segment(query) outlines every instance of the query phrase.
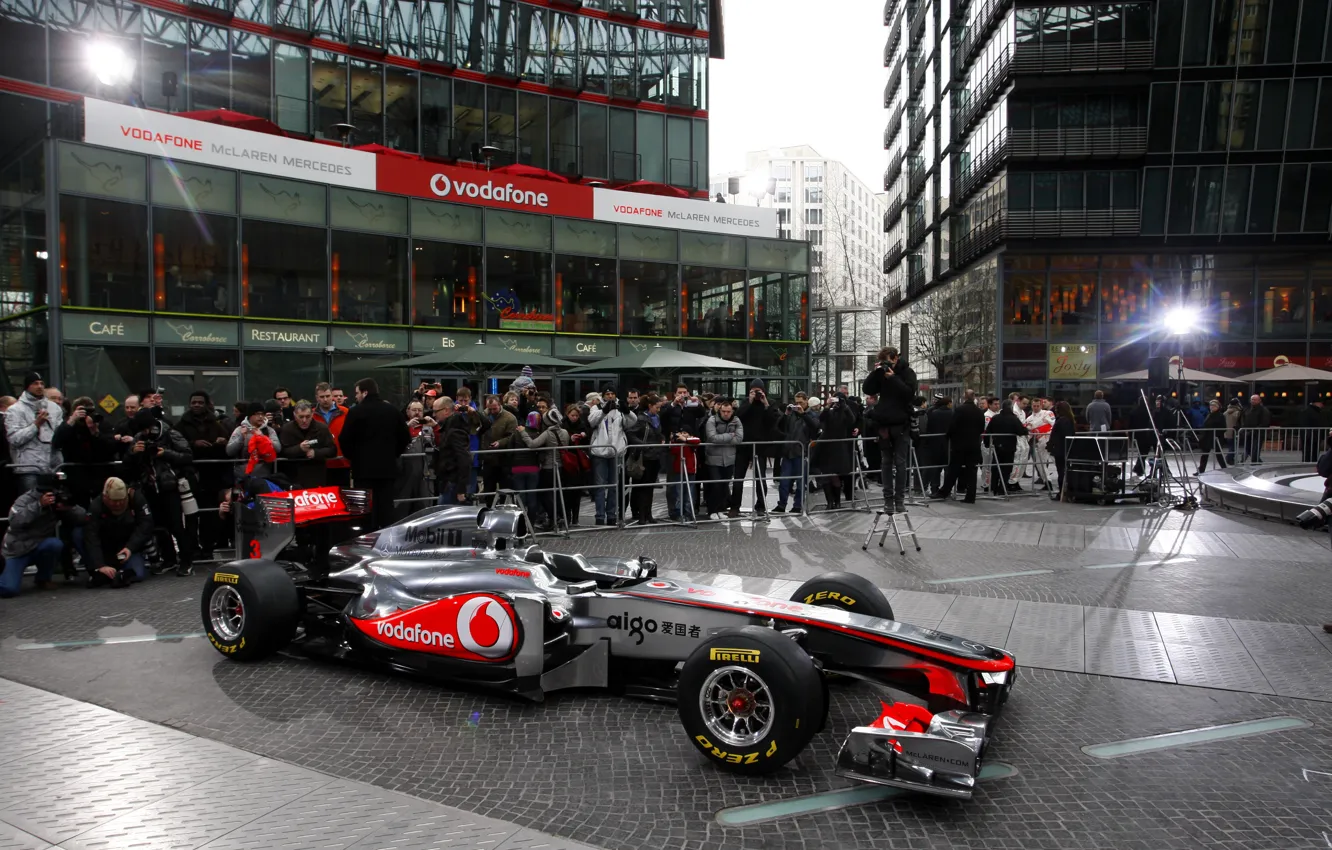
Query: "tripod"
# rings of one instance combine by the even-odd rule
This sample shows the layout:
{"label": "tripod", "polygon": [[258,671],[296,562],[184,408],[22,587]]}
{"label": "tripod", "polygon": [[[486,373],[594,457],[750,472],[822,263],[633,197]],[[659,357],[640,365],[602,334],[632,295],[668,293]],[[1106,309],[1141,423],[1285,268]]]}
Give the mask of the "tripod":
{"label": "tripod", "polygon": [[[886,512],[881,509],[875,512],[875,519],[862,544],[862,551],[867,550],[871,540],[876,533],[880,534],[878,544],[880,548],[884,546],[888,533],[892,532],[898,546],[900,555],[905,555],[906,551],[903,542],[903,537],[910,537],[916,551],[921,551],[919,540],[910,519],[910,515],[906,512],[896,513]],[[905,523],[905,531],[899,525],[899,519]],[[886,519],[886,523],[880,528],[881,521]]]}
{"label": "tripod", "polygon": [[[1160,431],[1144,390],[1140,389],[1140,395],[1147,406],[1148,417],[1156,438],[1156,446],[1151,459],[1152,467],[1148,476],[1143,483],[1156,490],[1157,503],[1162,507],[1174,506],[1178,510],[1195,510],[1199,507],[1196,489],[1191,485],[1187,473],[1188,456],[1174,439],[1165,438]],[[1178,486],[1184,494],[1177,505],[1171,489],[1172,483]],[[1176,476],[1170,469],[1171,459],[1181,464],[1182,476]]]}

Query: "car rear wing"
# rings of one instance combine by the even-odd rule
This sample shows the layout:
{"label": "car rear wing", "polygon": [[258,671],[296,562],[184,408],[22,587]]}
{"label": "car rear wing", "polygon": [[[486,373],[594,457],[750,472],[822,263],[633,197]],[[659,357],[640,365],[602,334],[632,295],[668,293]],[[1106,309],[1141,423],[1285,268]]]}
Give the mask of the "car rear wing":
{"label": "car rear wing", "polygon": [[347,520],[371,513],[372,501],[369,491],[329,487],[287,491],[257,495],[252,502],[242,503],[238,515],[238,556],[246,558],[275,558],[295,539],[297,528]]}

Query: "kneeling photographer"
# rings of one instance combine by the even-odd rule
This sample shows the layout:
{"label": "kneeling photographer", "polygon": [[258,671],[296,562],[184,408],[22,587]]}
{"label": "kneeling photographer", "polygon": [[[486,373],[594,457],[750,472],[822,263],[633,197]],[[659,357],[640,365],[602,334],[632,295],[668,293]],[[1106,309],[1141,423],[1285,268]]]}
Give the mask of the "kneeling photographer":
{"label": "kneeling photographer", "polygon": [[35,475],[35,486],[16,499],[9,513],[9,527],[0,546],[0,553],[4,559],[4,567],[0,575],[0,598],[18,596],[22,575],[27,567],[35,564],[37,568],[35,583],[37,588],[43,590],[53,589],[52,575],[65,546],[56,532],[58,523],[64,520],[76,525],[86,520],[86,512],[72,502],[68,493],[63,491],[59,474],[47,472]]}
{"label": "kneeling photographer", "polygon": [[153,535],[153,518],[147,502],[141,493],[131,492],[123,480],[113,477],[107,479],[100,495],[92,501],[86,526],[75,531],[74,540],[88,571],[87,587],[92,588],[105,586],[126,587],[145,578],[146,570],[143,552]]}
{"label": "kneeling photographer", "polygon": [[162,571],[174,568],[179,576],[192,576],[195,547],[184,514],[197,512],[198,508],[192,492],[192,456],[186,439],[150,409],[142,409],[132,419],[132,440],[124,451],[125,471],[124,481],[146,499],[156,523],[155,535],[162,558]]}

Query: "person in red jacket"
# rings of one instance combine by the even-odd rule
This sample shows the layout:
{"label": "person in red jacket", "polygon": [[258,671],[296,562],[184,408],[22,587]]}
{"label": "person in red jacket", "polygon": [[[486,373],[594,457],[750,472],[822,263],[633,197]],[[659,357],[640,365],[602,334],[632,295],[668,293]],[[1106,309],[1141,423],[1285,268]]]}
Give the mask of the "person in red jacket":
{"label": "person in red jacket", "polygon": [[348,409],[336,403],[334,391],[328,382],[320,382],[315,388],[316,406],[314,410],[315,416],[325,424],[333,438],[336,451],[334,456],[325,462],[328,470],[328,483],[343,486],[350,485],[350,466],[341,449],[340,440]]}

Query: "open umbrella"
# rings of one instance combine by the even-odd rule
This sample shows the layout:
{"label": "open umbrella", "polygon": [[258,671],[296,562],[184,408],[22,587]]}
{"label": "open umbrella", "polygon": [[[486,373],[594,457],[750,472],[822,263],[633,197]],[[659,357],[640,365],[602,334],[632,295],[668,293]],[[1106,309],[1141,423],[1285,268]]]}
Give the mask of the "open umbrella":
{"label": "open umbrella", "polygon": [[516,351],[497,343],[480,343],[413,357],[382,365],[376,368],[429,367],[451,367],[474,373],[482,373],[492,369],[528,365],[535,367],[543,366],[558,368],[577,366],[574,362],[540,354]]}
{"label": "open umbrella", "polygon": [[652,347],[641,351],[636,351],[570,369],[564,374],[572,374],[585,372],[628,371],[660,372],[665,371],[737,371],[751,373],[761,373],[767,370],[751,365],[695,353],[663,348]]}
{"label": "open umbrella", "polygon": [[177,113],[177,116],[251,131],[275,135],[285,135],[284,131],[276,124],[266,119],[227,109],[211,109]]}
{"label": "open umbrella", "polygon": [[685,198],[691,197],[687,190],[654,181],[640,180],[616,188],[617,190],[670,197]]}
{"label": "open umbrella", "polygon": [[507,176],[546,180],[554,182],[566,183],[571,182],[566,178],[552,171],[524,164],[515,163],[493,169],[491,173],[503,174]]}
{"label": "open umbrella", "polygon": [[[1247,379],[1217,375],[1196,369],[1184,368],[1183,373],[1184,381],[1199,383],[1242,383]],[[1150,378],[1147,370],[1139,370],[1137,371],[1108,377],[1103,380],[1114,382],[1119,381],[1127,382],[1138,381],[1146,381]],[[1171,368],[1169,375],[1171,382],[1178,379],[1178,368]]]}
{"label": "open umbrella", "polygon": [[1270,369],[1245,375],[1234,380],[1242,382],[1275,382],[1290,381],[1301,382],[1332,381],[1332,372],[1292,363],[1286,363]]}
{"label": "open umbrella", "polygon": [[375,143],[354,146],[352,149],[382,155],[393,156],[401,158],[420,159],[419,155],[399,150]]}

